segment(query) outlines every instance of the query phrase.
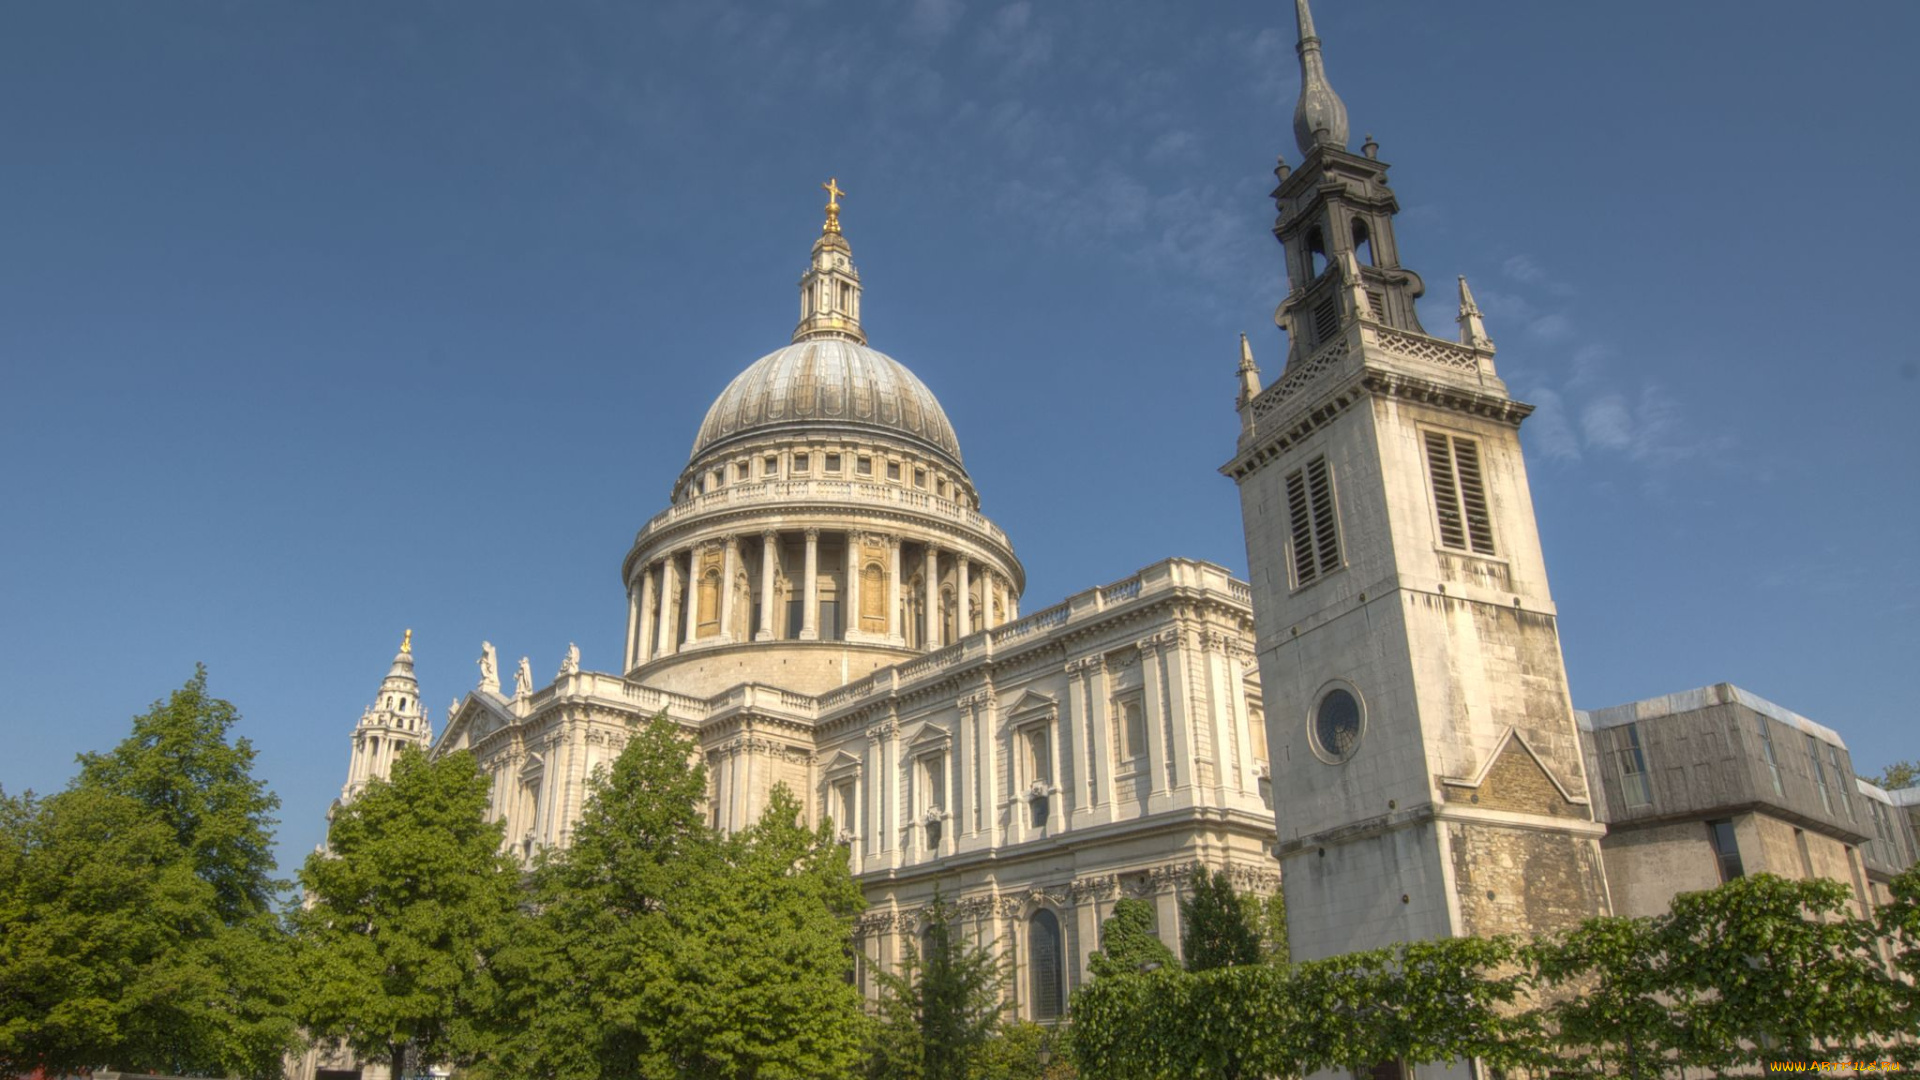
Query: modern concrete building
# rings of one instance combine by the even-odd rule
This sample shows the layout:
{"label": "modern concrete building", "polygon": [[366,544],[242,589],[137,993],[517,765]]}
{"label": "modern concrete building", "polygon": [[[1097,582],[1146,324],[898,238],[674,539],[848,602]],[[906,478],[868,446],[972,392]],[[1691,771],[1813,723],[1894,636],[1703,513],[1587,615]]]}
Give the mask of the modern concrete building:
{"label": "modern concrete building", "polygon": [[1664,912],[1677,893],[1711,888],[1744,874],[1766,872],[1789,878],[1826,877],[1849,885],[1863,914],[1887,898],[1886,882],[1913,862],[1913,830],[1885,791],[1855,777],[1850,753],[1837,732],[1732,685],[1724,683],[1578,715],[1599,816],[1608,828],[1602,847],[1615,911],[1632,916]]}

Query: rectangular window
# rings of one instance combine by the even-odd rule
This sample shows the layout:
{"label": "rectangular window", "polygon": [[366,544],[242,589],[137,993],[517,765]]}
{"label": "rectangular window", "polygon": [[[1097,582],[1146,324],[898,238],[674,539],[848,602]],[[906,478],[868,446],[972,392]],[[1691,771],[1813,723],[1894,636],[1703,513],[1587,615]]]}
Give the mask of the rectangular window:
{"label": "rectangular window", "polygon": [[739,481],[747,481],[750,477],[750,463],[742,461],[736,464],[736,479]]}
{"label": "rectangular window", "polygon": [[777,456],[769,456],[765,458],[763,462],[763,476],[771,478],[778,476],[779,470],[779,461]]}
{"label": "rectangular window", "polygon": [[941,753],[927,754],[922,759],[922,810],[926,812],[944,811],[946,807],[945,755]]}
{"label": "rectangular window", "polygon": [[1846,778],[1837,755],[1837,748],[1828,743],[1827,747],[1828,757],[1835,780],[1838,785],[1838,799],[1850,822],[1858,821],[1848,796]]}
{"label": "rectangular window", "polygon": [[833,789],[832,810],[833,823],[838,833],[851,836],[855,834],[854,824],[855,814],[854,784],[848,779],[835,784]]}
{"label": "rectangular window", "polygon": [[1812,764],[1813,776],[1820,795],[1824,811],[1830,816],[1833,812],[1832,798],[1828,785],[1826,774],[1821,759],[1819,741],[1810,733],[1807,737],[1808,749]]}
{"label": "rectangular window", "polygon": [[868,476],[872,475],[872,460],[870,456],[862,455],[856,459],[856,474],[863,476]]}
{"label": "rectangular window", "polygon": [[809,455],[805,453],[797,453],[793,455],[793,471],[796,473],[805,473],[809,471]]}
{"label": "rectangular window", "polygon": [[1148,752],[1147,728],[1142,699],[1137,695],[1118,700],[1115,705],[1120,715],[1123,738],[1122,754],[1125,759],[1143,758]]}
{"label": "rectangular window", "polygon": [[1778,763],[1773,742],[1771,736],[1769,720],[1765,715],[1756,715],[1756,719],[1765,761],[1769,770],[1773,790],[1776,796],[1783,796],[1784,792]]}
{"label": "rectangular window", "polygon": [[1743,867],[1738,849],[1733,823],[1729,820],[1707,822],[1719,868],[1721,881],[1725,883],[1743,876]]}
{"label": "rectangular window", "polygon": [[887,467],[886,476],[888,480],[897,481],[901,480],[901,465],[897,462],[888,462]]}
{"label": "rectangular window", "polygon": [[824,467],[824,471],[828,473],[838,473],[841,469],[841,455],[837,453],[829,453],[825,455]]}
{"label": "rectangular window", "polygon": [[1026,774],[1024,778],[1029,785],[1036,783],[1051,784],[1051,765],[1049,729],[1043,725],[1031,728],[1025,733],[1026,763]]}
{"label": "rectangular window", "polygon": [[1483,555],[1495,555],[1490,516],[1477,444],[1471,439],[1428,430],[1425,434],[1427,457],[1441,543],[1446,547]]}
{"label": "rectangular window", "polygon": [[914,471],[914,486],[920,488],[925,488],[927,485],[927,478],[925,469],[916,467]]}
{"label": "rectangular window", "polygon": [[1645,758],[1636,723],[1628,723],[1616,737],[1615,759],[1620,775],[1625,807],[1631,808],[1651,805],[1651,795]]}
{"label": "rectangular window", "polygon": [[1286,482],[1295,587],[1304,587],[1340,567],[1340,557],[1337,517],[1330,473],[1325,457],[1320,455],[1286,477]]}

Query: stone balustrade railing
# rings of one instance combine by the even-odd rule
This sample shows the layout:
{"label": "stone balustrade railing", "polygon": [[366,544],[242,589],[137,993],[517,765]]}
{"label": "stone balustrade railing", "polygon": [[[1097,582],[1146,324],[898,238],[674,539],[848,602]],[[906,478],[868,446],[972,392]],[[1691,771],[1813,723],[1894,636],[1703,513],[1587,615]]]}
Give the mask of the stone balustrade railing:
{"label": "stone balustrade railing", "polygon": [[987,536],[1004,546],[1011,547],[1005,532],[979,512],[956,501],[898,485],[878,482],[812,479],[808,480],[776,480],[736,483],[672,505],[654,516],[637,532],[636,545],[653,533],[685,520],[734,507],[748,508],[761,505],[803,506],[809,503],[862,507],[897,508],[948,521]]}

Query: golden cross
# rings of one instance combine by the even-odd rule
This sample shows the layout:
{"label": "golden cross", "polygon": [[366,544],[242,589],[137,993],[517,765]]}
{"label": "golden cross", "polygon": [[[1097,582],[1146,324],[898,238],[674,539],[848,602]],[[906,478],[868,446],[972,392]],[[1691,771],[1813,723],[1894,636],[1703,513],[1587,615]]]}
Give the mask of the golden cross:
{"label": "golden cross", "polygon": [[828,182],[820,186],[829,193],[829,201],[825,208],[827,217],[823,227],[824,231],[829,234],[836,234],[840,232],[838,217],[840,207],[838,201],[839,197],[847,193],[837,187],[837,178],[831,178]]}

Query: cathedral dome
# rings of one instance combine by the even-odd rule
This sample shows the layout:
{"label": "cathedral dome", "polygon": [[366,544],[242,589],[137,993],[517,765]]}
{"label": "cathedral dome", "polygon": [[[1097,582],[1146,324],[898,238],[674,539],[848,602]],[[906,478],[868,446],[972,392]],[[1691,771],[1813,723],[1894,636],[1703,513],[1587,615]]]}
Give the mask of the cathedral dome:
{"label": "cathedral dome", "polygon": [[883,353],[851,340],[816,336],[795,342],[761,358],[736,377],[710,406],[693,445],[691,456],[696,459],[712,448],[737,440],[789,429],[830,425],[837,429],[865,429],[913,442],[961,464],[961,451],[951,423],[933,393],[903,365]]}

